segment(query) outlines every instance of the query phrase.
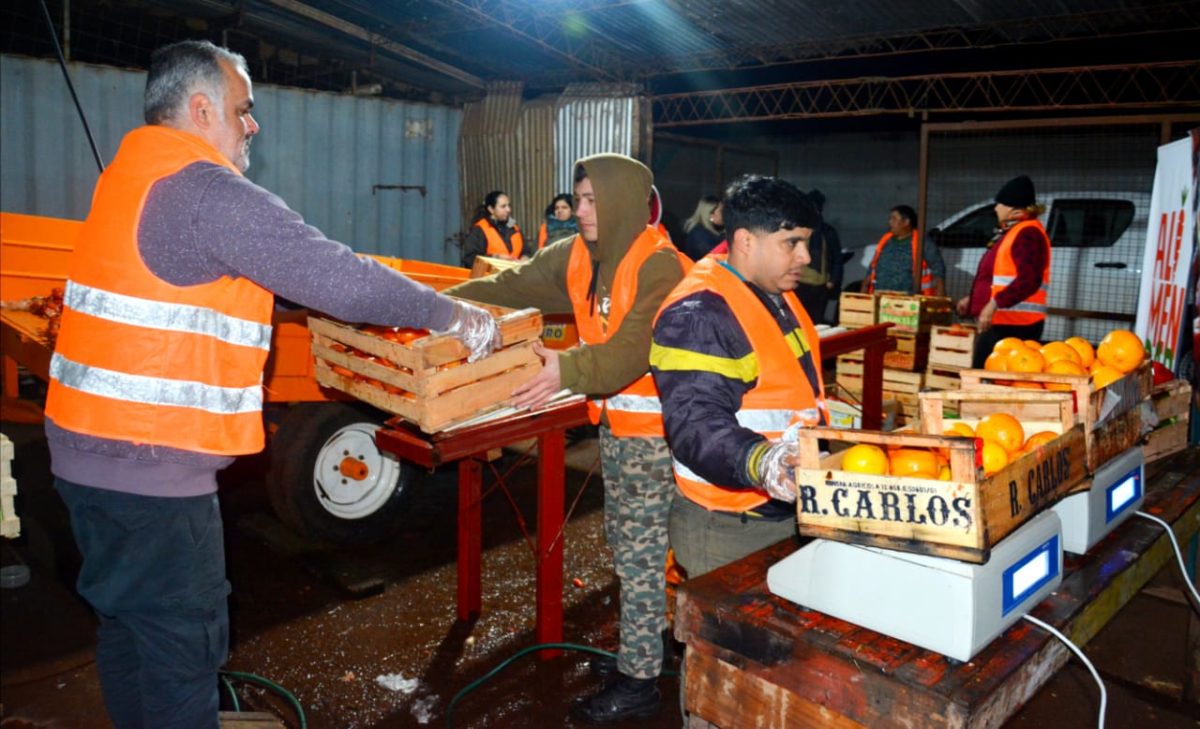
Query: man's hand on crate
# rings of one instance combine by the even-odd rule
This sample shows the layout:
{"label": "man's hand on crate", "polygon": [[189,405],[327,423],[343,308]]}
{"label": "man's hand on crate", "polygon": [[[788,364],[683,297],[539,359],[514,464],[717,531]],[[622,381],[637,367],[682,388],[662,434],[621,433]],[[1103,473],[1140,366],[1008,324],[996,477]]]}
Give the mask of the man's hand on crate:
{"label": "man's hand on crate", "polygon": [[771,497],[793,504],[797,497],[797,488],[791,476],[792,469],[799,465],[798,448],[796,441],[772,441],[762,457],[759,469],[762,476],[761,486]]}
{"label": "man's hand on crate", "polygon": [[535,409],[544,406],[552,396],[561,390],[561,376],[558,359],[559,351],[545,348],[540,341],[535,341],[532,351],[543,360],[543,368],[534,378],[514,390],[511,405],[519,409]]}
{"label": "man's hand on crate", "polygon": [[461,300],[454,300],[455,314],[449,327],[441,333],[448,334],[460,340],[470,351],[468,362],[474,362],[490,354],[501,346],[501,335],[499,327],[493,315],[484,309]]}

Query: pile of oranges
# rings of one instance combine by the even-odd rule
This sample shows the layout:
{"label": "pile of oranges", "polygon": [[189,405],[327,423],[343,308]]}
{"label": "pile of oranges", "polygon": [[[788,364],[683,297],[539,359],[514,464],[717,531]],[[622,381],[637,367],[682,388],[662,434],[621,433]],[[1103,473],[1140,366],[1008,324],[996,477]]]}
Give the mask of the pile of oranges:
{"label": "pile of oranges", "polygon": [[[985,369],[998,372],[1090,375],[1095,388],[1103,388],[1137,368],[1145,358],[1145,350],[1140,338],[1126,330],[1114,330],[1106,335],[1097,348],[1093,349],[1092,345],[1081,337],[1072,337],[1064,341],[1054,341],[1044,344],[1031,340],[1021,340],[1014,337],[1008,337],[998,341],[985,362]],[[1060,390],[1071,390],[1068,384],[1012,381],[1011,385],[1018,388]]]}
{"label": "pile of oranges", "polygon": [[1006,413],[993,413],[982,418],[974,428],[961,421],[952,423],[945,431],[944,435],[956,437],[974,437],[982,440],[982,458],[985,475],[991,475],[999,471],[1012,461],[1055,438],[1057,434],[1051,431],[1042,431],[1026,437],[1024,427],[1015,417]]}
{"label": "pile of oranges", "polygon": [[912,478],[947,480],[951,478],[948,457],[941,449],[927,449],[895,446],[884,449],[878,446],[866,444],[857,444],[846,450],[843,455],[841,468],[846,471],[865,474],[902,476]]}

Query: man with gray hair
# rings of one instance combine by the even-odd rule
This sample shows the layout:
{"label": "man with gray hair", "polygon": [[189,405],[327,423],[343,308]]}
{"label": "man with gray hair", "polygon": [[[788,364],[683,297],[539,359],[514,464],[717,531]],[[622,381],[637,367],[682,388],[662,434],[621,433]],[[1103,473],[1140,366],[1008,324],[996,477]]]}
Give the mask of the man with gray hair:
{"label": "man with gray hair", "polygon": [[446,331],[463,341],[474,360],[489,353],[500,340],[495,320],[483,309],[446,297],[326,238],[272,194],[241,176],[249,166],[250,141],[260,128],[251,114],[253,94],[243,58],[208,42],[186,41],[160,49],[152,56],[145,99],[146,125],[129,132],[98,184],[71,260],[60,332],[51,364],[45,423],[56,488],[67,505],[83,563],[76,587],[99,615],[97,665],[108,714],[118,729],[218,729],[218,669],[228,657],[227,581],[216,475],[236,457],[263,449],[262,375],[269,348],[274,294],[344,320]]}

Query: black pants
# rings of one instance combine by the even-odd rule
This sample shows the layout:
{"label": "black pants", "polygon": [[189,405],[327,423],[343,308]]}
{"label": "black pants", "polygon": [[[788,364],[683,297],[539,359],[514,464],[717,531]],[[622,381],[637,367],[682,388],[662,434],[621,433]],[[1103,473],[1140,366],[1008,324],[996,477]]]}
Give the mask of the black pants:
{"label": "black pants", "polygon": [[977,337],[973,354],[973,368],[978,369],[983,368],[987,356],[991,354],[996,343],[1007,337],[1016,337],[1023,340],[1041,340],[1045,322],[1042,320],[1035,324],[1019,326],[993,326],[985,332]]}
{"label": "black pants", "polygon": [[830,291],[825,285],[815,286],[803,284],[799,284],[794,291],[814,324],[822,324],[827,322],[825,313]]}

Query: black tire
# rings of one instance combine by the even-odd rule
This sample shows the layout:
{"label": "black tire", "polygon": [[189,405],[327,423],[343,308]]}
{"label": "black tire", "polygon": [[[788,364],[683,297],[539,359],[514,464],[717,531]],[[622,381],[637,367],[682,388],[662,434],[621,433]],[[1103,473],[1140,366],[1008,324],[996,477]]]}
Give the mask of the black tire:
{"label": "black tire", "polygon": [[[304,536],[333,545],[350,546],[377,542],[391,535],[402,522],[397,516],[405,509],[415,473],[414,466],[377,452],[371,437],[376,427],[386,418],[384,414],[369,408],[342,403],[304,403],[290,408],[281,421],[270,446],[270,470],[267,480],[268,495],[275,512],[283,522]],[[316,470],[319,463],[325,476],[318,481]],[[350,467],[348,476],[345,466],[339,469],[338,461],[345,461]],[[336,435],[339,443],[330,443]]]}

